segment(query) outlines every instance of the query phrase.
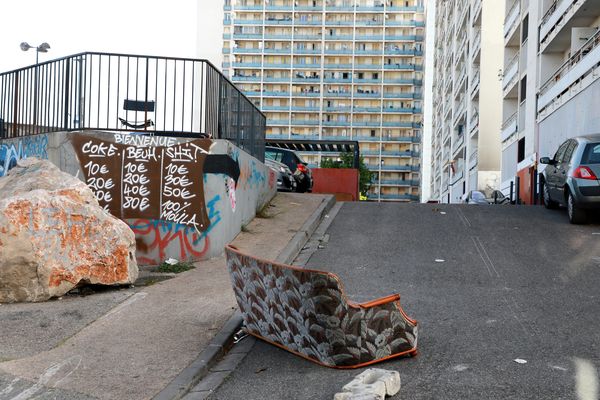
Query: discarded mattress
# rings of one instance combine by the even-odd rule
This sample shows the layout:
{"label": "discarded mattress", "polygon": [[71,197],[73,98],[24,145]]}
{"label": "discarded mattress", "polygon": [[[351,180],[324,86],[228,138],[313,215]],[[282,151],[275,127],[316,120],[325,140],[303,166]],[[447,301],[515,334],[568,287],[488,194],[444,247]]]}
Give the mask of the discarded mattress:
{"label": "discarded mattress", "polygon": [[229,244],[225,249],[227,264],[236,298],[244,321],[244,329],[250,334],[309,360],[325,366],[337,368],[356,368],[404,355],[415,355],[417,351],[417,322],[409,318],[401,308],[398,294],[389,296],[365,303],[354,303],[347,300],[338,277],[332,273],[296,267],[260,259],[243,253]]}

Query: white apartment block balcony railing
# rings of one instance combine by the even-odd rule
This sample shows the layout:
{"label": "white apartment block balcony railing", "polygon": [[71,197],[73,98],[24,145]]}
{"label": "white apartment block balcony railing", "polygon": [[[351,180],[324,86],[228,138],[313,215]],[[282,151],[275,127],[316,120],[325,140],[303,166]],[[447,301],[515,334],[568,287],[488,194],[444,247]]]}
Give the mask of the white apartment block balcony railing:
{"label": "white apartment block balcony railing", "polygon": [[464,147],[465,142],[465,138],[464,133],[463,134],[457,135],[457,137],[452,142],[452,153],[453,159],[457,154],[457,153],[461,151]]}
{"label": "white apartment block balcony railing", "polygon": [[521,0],[514,0],[506,16],[504,23],[504,33],[505,45],[509,41],[517,29],[519,25],[520,14],[521,10],[520,6]]}
{"label": "white apartment block balcony railing", "polygon": [[565,103],[576,94],[597,80],[600,76],[600,29],[574,54],[541,86],[538,95],[538,118],[543,119],[552,113],[556,108]]}
{"label": "white apartment block balcony railing", "polygon": [[518,127],[517,120],[518,112],[514,112],[502,125],[501,136],[501,142],[505,142],[507,140],[512,136],[517,133]]}
{"label": "white apartment block balcony railing", "polygon": [[472,70],[472,74],[470,79],[471,83],[471,97],[475,97],[475,96],[478,92],[480,88],[480,70],[479,68],[475,68]]}
{"label": "white apartment block balcony railing", "polygon": [[480,54],[481,46],[481,29],[477,29],[473,31],[472,42],[471,41],[472,45],[471,55],[472,59],[476,59]]}
{"label": "white apartment block balcony railing", "polygon": [[478,112],[474,111],[469,121],[468,129],[471,137],[472,136],[477,132],[477,131],[479,127],[479,116]]}
{"label": "white apartment block balcony railing", "polygon": [[503,81],[502,85],[503,89],[503,95],[506,96],[507,94],[518,81],[518,71],[519,67],[518,65],[519,55],[518,51],[508,63],[504,71]]}
{"label": "white apartment block balcony railing", "polygon": [[472,24],[476,21],[477,21],[481,13],[483,0],[471,0],[471,14]]}
{"label": "white apartment block balcony railing", "polygon": [[586,3],[597,3],[596,0],[555,0],[549,8],[542,19],[539,29],[539,43],[540,51],[543,52],[546,48],[563,29],[575,26],[574,20],[579,17],[585,17],[590,18],[590,13],[593,13],[593,17],[597,16],[598,5],[589,4],[585,7]]}
{"label": "white apartment block balcony railing", "polygon": [[460,3],[458,12],[459,14],[457,21],[456,20],[457,27],[459,27],[463,26],[464,22],[465,19],[468,14],[469,9],[469,5],[468,1],[464,0],[461,0]]}
{"label": "white apartment block balcony railing", "polygon": [[468,169],[471,170],[477,166],[478,164],[478,151],[476,150],[469,155],[468,164]]}

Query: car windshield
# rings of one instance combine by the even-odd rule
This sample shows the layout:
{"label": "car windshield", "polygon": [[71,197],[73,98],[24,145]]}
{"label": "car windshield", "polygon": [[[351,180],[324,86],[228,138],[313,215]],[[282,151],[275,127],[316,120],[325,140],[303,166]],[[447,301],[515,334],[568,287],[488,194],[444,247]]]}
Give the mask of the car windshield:
{"label": "car windshield", "polygon": [[600,164],[600,143],[591,143],[587,144],[583,154],[581,164]]}
{"label": "car windshield", "polygon": [[483,193],[478,191],[474,191],[473,193],[472,191],[472,198],[476,200],[484,200],[485,198],[484,194]]}
{"label": "car windshield", "polygon": [[266,150],[265,153],[265,157],[270,158],[268,159],[274,160],[282,163],[283,155],[281,152],[278,152]]}

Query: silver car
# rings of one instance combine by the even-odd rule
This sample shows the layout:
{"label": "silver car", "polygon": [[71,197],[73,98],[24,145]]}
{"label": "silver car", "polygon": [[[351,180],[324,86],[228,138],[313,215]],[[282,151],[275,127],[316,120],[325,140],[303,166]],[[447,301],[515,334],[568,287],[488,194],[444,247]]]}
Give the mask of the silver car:
{"label": "silver car", "polygon": [[571,138],[561,144],[553,158],[545,157],[540,158],[540,164],[547,164],[541,175],[543,183],[543,195],[544,203],[547,208],[555,208],[559,205],[566,205],[570,223],[579,224],[586,222],[587,211],[593,209],[600,209],[600,182],[598,178],[600,174],[600,134]]}
{"label": "silver car", "polygon": [[277,191],[295,191],[297,183],[291,171],[288,166],[280,162],[271,159],[265,158],[265,164],[269,167],[276,173],[277,179]]}

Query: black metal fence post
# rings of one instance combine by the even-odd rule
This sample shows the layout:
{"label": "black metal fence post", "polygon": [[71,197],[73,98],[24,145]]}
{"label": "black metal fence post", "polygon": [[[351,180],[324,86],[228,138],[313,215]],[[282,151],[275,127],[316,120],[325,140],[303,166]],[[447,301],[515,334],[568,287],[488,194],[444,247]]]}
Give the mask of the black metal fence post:
{"label": "black metal fence post", "polygon": [[520,203],[521,205],[520,194],[520,178],[518,175],[515,180],[515,204],[519,205]]}
{"label": "black metal fence post", "polygon": [[510,185],[510,194],[509,196],[511,204],[515,204],[514,201],[513,197],[514,191],[514,181],[511,180]]}

